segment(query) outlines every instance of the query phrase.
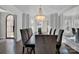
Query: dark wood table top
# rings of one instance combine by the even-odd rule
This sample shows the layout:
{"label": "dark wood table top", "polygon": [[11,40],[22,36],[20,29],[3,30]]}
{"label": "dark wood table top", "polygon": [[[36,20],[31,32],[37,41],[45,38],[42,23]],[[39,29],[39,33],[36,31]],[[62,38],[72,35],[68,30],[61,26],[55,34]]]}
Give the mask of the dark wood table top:
{"label": "dark wood table top", "polygon": [[52,54],[56,53],[56,45],[57,39],[57,35],[46,35],[42,34],[44,35],[35,35],[35,53],[38,54]]}

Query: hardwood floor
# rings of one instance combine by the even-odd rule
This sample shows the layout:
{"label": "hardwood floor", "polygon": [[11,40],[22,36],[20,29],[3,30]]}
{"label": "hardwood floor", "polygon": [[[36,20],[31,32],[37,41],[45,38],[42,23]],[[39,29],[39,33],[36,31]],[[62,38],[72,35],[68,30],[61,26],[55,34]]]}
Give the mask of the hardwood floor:
{"label": "hardwood floor", "polygon": [[0,40],[0,54],[15,54],[15,40],[13,39],[4,39]]}
{"label": "hardwood floor", "polygon": [[[16,42],[12,39],[3,39],[5,40],[0,40],[0,54],[22,54],[22,41],[21,41],[14,43]],[[79,54],[79,52],[76,51],[69,47],[68,45],[64,44],[63,43],[65,49],[66,48],[68,50],[68,54]],[[26,50],[27,50],[26,48],[25,53],[26,54],[27,54]],[[65,51],[67,50],[62,50]]]}
{"label": "hardwood floor", "polygon": [[18,54],[22,54],[22,41],[18,41],[20,42],[16,42],[16,53]]}
{"label": "hardwood floor", "polygon": [[[64,48],[64,50],[62,49],[65,52],[65,49],[67,49],[68,50],[68,54],[79,54],[79,52],[78,52],[72,49],[72,48],[65,44],[63,44],[63,48]],[[20,41],[16,43],[16,52],[17,54],[22,54],[22,41]],[[27,54],[27,52],[25,51],[25,54]],[[65,53],[62,53],[65,54]],[[26,49],[27,50],[27,49]]]}

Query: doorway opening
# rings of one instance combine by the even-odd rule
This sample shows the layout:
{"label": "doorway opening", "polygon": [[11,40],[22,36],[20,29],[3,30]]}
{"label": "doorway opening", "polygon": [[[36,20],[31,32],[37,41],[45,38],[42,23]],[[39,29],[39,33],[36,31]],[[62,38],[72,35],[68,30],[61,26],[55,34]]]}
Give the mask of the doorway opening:
{"label": "doorway opening", "polygon": [[10,15],[7,15],[6,20],[6,39],[14,39],[15,37],[14,38],[15,29],[14,31],[15,25],[15,20],[12,14],[8,14]]}

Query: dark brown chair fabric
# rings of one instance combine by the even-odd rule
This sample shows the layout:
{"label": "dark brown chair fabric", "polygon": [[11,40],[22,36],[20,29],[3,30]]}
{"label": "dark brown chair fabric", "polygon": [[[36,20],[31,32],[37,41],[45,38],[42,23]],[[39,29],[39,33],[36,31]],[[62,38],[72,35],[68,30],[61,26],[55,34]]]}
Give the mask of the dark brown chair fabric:
{"label": "dark brown chair fabric", "polygon": [[28,33],[26,30],[27,29],[21,29],[20,32],[21,32],[21,36],[23,44],[27,41],[28,41],[29,38]]}
{"label": "dark brown chair fabric", "polygon": [[60,53],[60,51],[59,51],[61,46],[62,40],[62,38],[64,30],[59,30],[57,41],[56,48],[57,49],[56,53]]}
{"label": "dark brown chair fabric", "polygon": [[74,36],[76,33],[76,32],[75,28],[72,28],[72,32]]}
{"label": "dark brown chair fabric", "polygon": [[54,29],[53,35],[55,35],[56,31],[56,29]]}
{"label": "dark brown chair fabric", "polygon": [[[27,53],[33,53],[32,52],[32,50],[35,54],[35,43],[32,43],[30,38],[29,40],[29,31],[30,33],[29,29],[22,29],[20,30],[22,39],[23,45],[23,52],[24,54],[24,49],[27,48]],[[28,48],[27,47],[31,48],[31,51],[29,52],[28,52]]]}
{"label": "dark brown chair fabric", "polygon": [[32,29],[33,28],[28,28],[28,32],[29,40],[33,34]]}
{"label": "dark brown chair fabric", "polygon": [[51,27],[49,34],[50,36],[52,32],[52,28]]}

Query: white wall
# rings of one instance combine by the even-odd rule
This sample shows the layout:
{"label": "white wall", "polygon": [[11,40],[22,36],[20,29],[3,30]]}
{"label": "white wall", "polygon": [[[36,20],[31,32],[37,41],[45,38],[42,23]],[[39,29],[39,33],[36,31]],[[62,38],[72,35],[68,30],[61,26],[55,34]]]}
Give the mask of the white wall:
{"label": "white wall", "polygon": [[[1,12],[0,14],[0,28],[1,26]],[[1,27],[0,29],[0,38],[1,36]]]}
{"label": "white wall", "polygon": [[57,35],[60,28],[60,21],[58,13],[53,13],[55,14],[51,14],[50,17],[50,25],[54,31],[54,29],[56,29],[56,33]]}
{"label": "white wall", "polygon": [[22,16],[22,28],[29,28],[29,14],[27,14],[23,13]]}
{"label": "white wall", "polygon": [[1,27],[1,31],[0,32],[1,32],[1,36],[0,37],[2,38],[6,38],[6,15],[8,15],[8,13],[1,13],[1,19],[0,17],[1,21],[0,19],[1,25],[0,29]]}
{"label": "white wall", "polygon": [[21,37],[20,30],[22,27],[22,14],[17,13],[20,15],[17,15],[17,41],[21,40]]}
{"label": "white wall", "polygon": [[[5,6],[5,5],[1,5],[0,8],[5,9],[6,11],[9,11],[5,13],[2,12],[0,12],[1,13],[1,19],[0,19],[1,21],[0,22],[1,22],[1,25],[0,26],[1,26],[1,31],[0,32],[3,32],[1,33],[1,36],[5,38],[5,21],[6,19],[5,19],[5,16],[7,16],[7,13],[9,14],[12,14],[17,16],[17,29],[16,32],[17,32],[17,37],[16,37],[16,41],[18,41],[21,40],[20,30],[22,28],[22,12],[17,9],[17,8],[15,8],[15,7],[10,5],[8,6],[8,5]],[[9,13],[10,12],[10,13]]]}

